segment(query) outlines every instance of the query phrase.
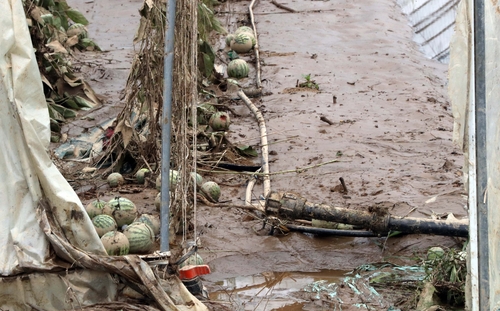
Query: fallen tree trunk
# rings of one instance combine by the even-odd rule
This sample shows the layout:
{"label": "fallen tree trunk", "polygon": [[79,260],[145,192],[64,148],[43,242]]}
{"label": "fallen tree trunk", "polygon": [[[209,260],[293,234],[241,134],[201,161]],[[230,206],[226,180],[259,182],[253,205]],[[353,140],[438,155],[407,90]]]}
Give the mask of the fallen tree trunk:
{"label": "fallen tree trunk", "polygon": [[406,217],[404,218],[392,216],[386,211],[373,209],[371,212],[348,209],[321,204],[310,203],[304,198],[298,195],[291,193],[285,193],[271,192],[266,200],[265,211],[268,216],[275,216],[284,219],[304,219],[309,220],[316,219],[358,226],[368,229],[375,233],[386,233],[390,231],[399,231],[403,233],[416,234],[429,234],[464,237],[468,237],[468,221],[462,221],[458,220],[450,221],[436,220]]}

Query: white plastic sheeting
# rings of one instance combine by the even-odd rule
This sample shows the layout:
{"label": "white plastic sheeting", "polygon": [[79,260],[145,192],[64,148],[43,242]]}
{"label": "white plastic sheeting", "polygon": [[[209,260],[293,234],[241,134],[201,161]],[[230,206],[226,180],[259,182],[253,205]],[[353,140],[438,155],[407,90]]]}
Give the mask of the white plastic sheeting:
{"label": "white plastic sheeting", "polygon": [[0,0],[0,29],[2,30],[0,38],[0,112],[1,142],[0,165],[1,183],[0,192],[0,240],[2,244],[0,251],[0,275],[11,275],[35,268],[39,270],[47,268],[46,264],[49,254],[49,245],[35,217],[35,210],[40,199],[45,195],[53,209],[53,213],[61,226],[66,237],[74,246],[86,251],[104,255],[105,251],[77,195],[52,162],[47,152],[50,138],[49,116],[42,88],[42,84],[31,41],[21,0]]}
{"label": "white plastic sheeting", "polygon": [[[94,304],[113,303],[117,297],[119,280],[125,280],[136,284],[143,294],[153,298],[156,307],[133,308],[129,310],[138,310],[207,311],[206,307],[190,294],[180,280],[175,276],[165,280],[159,279],[148,264],[136,255],[120,256],[108,256],[94,228],[77,195],[52,162],[48,154],[50,134],[49,117],[38,67],[35,57],[21,0],[1,0],[0,5],[0,84],[0,175],[0,300],[0,310],[75,310]],[[127,304],[119,309],[128,310]]]}
{"label": "white plastic sheeting", "polygon": [[[500,148],[500,104],[500,72],[497,67],[500,60],[500,6],[496,0],[486,0],[484,4],[485,8],[485,37],[486,121],[486,150],[481,152],[486,152],[488,179],[486,193],[475,193],[473,175],[469,175],[472,189],[469,193],[471,197],[469,201],[470,206],[471,221],[475,219],[476,207],[474,203],[478,200],[487,200],[488,208],[488,241],[480,241],[480,243],[488,243],[489,255],[489,293],[479,293],[478,284],[478,273],[477,230],[475,223],[470,224],[470,248],[469,252],[471,280],[471,291],[468,303],[469,310],[477,310],[479,295],[489,295],[489,301],[488,310],[500,310],[500,264],[500,253],[499,249],[500,241],[500,208]],[[451,53],[449,71],[449,92],[455,120],[454,133],[454,140],[463,147],[465,156],[464,167],[464,173],[469,173],[469,164],[474,169],[475,162],[473,141],[475,134],[473,115],[474,100],[473,23],[473,0],[462,0],[459,6],[455,30],[451,45]]]}

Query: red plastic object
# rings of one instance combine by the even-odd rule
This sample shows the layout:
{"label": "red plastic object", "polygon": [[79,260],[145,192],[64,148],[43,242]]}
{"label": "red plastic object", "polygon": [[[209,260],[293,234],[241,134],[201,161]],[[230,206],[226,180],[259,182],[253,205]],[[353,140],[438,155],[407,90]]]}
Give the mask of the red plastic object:
{"label": "red plastic object", "polygon": [[179,276],[181,280],[189,280],[201,275],[209,274],[211,272],[209,266],[207,265],[188,265],[179,269]]}

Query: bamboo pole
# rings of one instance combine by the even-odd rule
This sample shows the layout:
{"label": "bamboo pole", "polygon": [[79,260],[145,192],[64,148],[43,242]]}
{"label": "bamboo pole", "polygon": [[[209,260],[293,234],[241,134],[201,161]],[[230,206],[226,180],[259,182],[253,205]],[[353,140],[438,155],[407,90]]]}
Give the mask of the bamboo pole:
{"label": "bamboo pole", "polygon": [[249,13],[256,43],[254,47],[254,51],[256,59],[256,81],[257,89],[260,90],[262,89],[261,78],[261,70],[259,52],[259,43],[255,24],[255,20],[253,10],[253,6],[255,5],[256,1],[257,0],[252,0],[252,1],[249,6]]}
{"label": "bamboo pole", "polygon": [[244,93],[241,89],[237,94],[244,101],[247,106],[254,114],[258,122],[260,131],[261,141],[261,158],[263,178],[263,183],[264,197],[267,197],[271,190],[271,187],[269,173],[269,156],[267,136],[267,131],[264,118],[260,111],[250,100]]}

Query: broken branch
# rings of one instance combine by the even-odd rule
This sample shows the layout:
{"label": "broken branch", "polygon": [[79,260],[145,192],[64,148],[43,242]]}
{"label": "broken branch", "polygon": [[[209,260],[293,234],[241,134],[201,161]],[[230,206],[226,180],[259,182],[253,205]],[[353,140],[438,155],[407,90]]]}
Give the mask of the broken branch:
{"label": "broken branch", "polygon": [[284,5],[278,3],[274,0],[272,0],[271,3],[275,5],[277,7],[292,13],[296,13],[296,11],[295,10],[288,7]]}

